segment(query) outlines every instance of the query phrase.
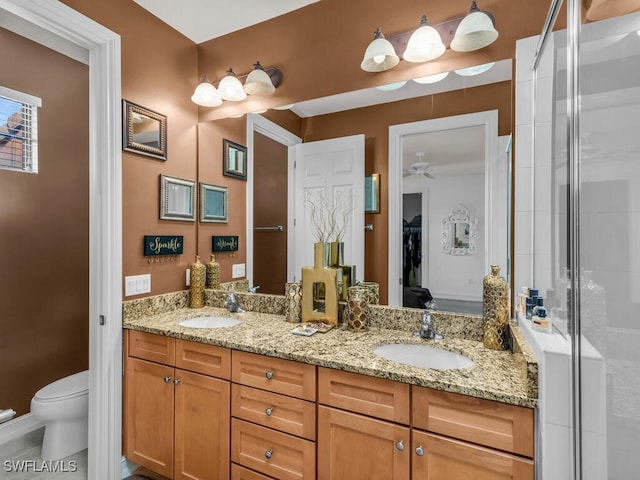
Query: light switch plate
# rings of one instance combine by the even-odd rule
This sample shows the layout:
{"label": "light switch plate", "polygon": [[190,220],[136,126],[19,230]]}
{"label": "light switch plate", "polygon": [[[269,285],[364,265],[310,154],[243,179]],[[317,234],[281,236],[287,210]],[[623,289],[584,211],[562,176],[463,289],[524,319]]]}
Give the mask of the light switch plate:
{"label": "light switch plate", "polygon": [[151,274],[142,274],[144,275],[130,276],[125,276],[125,296],[138,295],[151,292]]}
{"label": "light switch plate", "polygon": [[186,286],[190,286],[190,269],[186,269]]}
{"label": "light switch plate", "polygon": [[240,278],[245,276],[245,264],[243,263],[241,264],[233,264],[232,269],[232,278]]}

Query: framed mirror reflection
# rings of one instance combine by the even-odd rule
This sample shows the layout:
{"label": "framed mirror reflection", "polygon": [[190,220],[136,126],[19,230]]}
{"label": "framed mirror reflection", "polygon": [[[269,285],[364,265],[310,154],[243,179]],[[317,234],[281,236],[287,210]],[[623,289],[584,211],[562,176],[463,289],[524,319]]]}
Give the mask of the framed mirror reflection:
{"label": "framed mirror reflection", "polygon": [[200,222],[211,222],[226,223],[228,220],[228,202],[227,187],[212,185],[200,182]]}
{"label": "framed mirror reflection", "polygon": [[163,160],[167,160],[167,119],[165,115],[153,111],[131,102],[123,99],[123,150],[132,152]]}
{"label": "framed mirror reflection", "polygon": [[223,139],[223,175],[245,180],[247,179],[247,148],[244,146],[227,139]]}

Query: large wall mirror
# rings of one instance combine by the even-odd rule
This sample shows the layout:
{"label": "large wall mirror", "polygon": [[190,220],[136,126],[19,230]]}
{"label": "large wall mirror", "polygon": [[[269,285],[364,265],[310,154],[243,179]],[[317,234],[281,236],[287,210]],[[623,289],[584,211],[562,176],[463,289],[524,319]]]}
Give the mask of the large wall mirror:
{"label": "large wall mirror", "polygon": [[[465,265],[447,265],[447,276],[454,282],[473,286],[475,293],[460,296],[465,301],[479,301],[483,276],[492,250],[500,251],[506,271],[509,240],[506,235],[497,245],[487,245],[485,238],[487,215],[503,216],[506,225],[509,199],[507,193],[488,201],[483,194],[490,191],[493,179],[485,180],[484,174],[489,154],[493,162],[503,161],[505,173],[509,168],[507,154],[499,156],[498,132],[507,138],[511,130],[511,59],[496,63],[492,69],[476,77],[465,77],[450,72],[450,80],[430,85],[407,82],[405,90],[385,91],[374,89],[341,94],[337,100],[343,106],[331,111],[331,98],[306,101],[293,106],[292,111],[301,118],[306,126],[315,125],[334,111],[341,111],[346,116],[361,109],[385,108],[394,113],[395,102],[410,102],[426,113],[415,116],[416,122],[439,116],[439,112],[424,106],[432,101],[428,97],[443,93],[451,111],[447,116],[457,116],[500,109],[500,133],[497,127],[497,118],[489,129],[492,139],[486,140],[485,124],[447,127],[451,131],[449,142],[454,145],[476,145],[481,153],[481,171],[465,172],[463,162],[454,167],[457,177],[474,176],[482,177],[481,199],[472,203],[479,210],[471,212],[478,220],[475,255],[468,256],[478,263],[476,270],[469,271]],[[367,175],[380,172],[380,214],[367,214],[366,225],[375,216],[375,241],[371,232],[365,235],[365,255],[370,263],[384,265],[383,274],[373,279],[369,275],[371,268],[356,274],[358,279],[379,281],[388,290],[388,304],[402,306],[401,289],[392,289],[391,270],[397,284],[402,273],[401,261],[394,263],[393,258],[402,255],[402,226],[403,170],[407,170],[420,161],[418,153],[430,150],[427,146],[399,148],[399,156],[392,159],[389,149],[389,126],[402,122],[402,115],[379,115],[380,127],[376,132],[376,159],[372,167],[370,138],[365,141]],[[277,256],[284,267],[282,285],[269,292],[262,288],[263,282],[254,276],[254,260],[256,256],[275,258],[273,243],[276,236],[281,236],[286,250],[290,239],[292,218],[270,219],[263,224],[254,219],[254,190],[257,185],[265,185],[271,176],[258,167],[265,157],[264,144],[269,142],[283,148],[283,165],[278,176],[287,182],[287,168],[294,164],[296,145],[303,141],[280,125],[257,115],[249,115],[247,121],[248,172],[247,195],[247,276],[251,284],[260,285],[263,293],[282,293],[283,283],[296,273],[287,270],[288,253]],[[421,221],[440,236],[437,243],[428,242],[429,247],[442,252],[441,236],[443,215],[424,215]],[[345,132],[334,131],[325,139],[357,134],[358,122],[351,122]],[[422,285],[437,293],[449,293],[429,279],[422,282],[421,278],[415,285]],[[472,96],[475,87],[484,88],[485,97],[500,96],[500,98],[487,98],[479,103]],[[398,245],[386,244],[393,226],[397,227]],[[463,197],[446,203],[447,215],[459,203],[467,203]],[[450,305],[443,303],[437,307],[443,310],[456,311],[455,302]],[[433,172],[437,173],[435,158],[428,158],[422,163],[434,163]],[[435,182],[444,183],[446,175],[438,173]],[[292,199],[285,194],[280,204],[290,204]],[[268,255],[258,253],[263,246],[269,249]],[[443,273],[434,268],[431,274],[437,277]],[[401,161],[402,156],[413,156],[413,160]],[[477,126],[476,132],[464,129]],[[397,204],[399,208],[391,207],[390,202]],[[392,118],[399,118],[400,122],[394,122]],[[433,134],[442,137],[444,132]]]}

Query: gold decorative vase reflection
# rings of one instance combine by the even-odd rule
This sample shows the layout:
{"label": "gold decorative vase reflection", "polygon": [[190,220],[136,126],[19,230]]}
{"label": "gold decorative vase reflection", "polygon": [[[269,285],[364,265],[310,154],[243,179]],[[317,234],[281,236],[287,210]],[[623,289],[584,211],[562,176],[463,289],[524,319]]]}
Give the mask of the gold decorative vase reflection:
{"label": "gold decorative vase reflection", "polygon": [[338,285],[339,271],[337,268],[327,267],[325,262],[326,244],[319,242],[314,244],[314,267],[302,267],[302,322],[321,322],[336,326],[338,322]]}
{"label": "gold decorative vase reflection", "polygon": [[348,314],[347,328],[349,331],[358,332],[367,330],[366,317],[366,312],[367,300],[369,297],[369,293],[366,288],[360,286],[348,287]]}
{"label": "gold decorative vase reflection", "polygon": [[220,283],[220,267],[219,263],[215,259],[215,255],[211,254],[210,261],[206,265],[206,287],[211,289],[215,289],[219,287]]}
{"label": "gold decorative vase reflection", "polygon": [[206,270],[205,265],[201,263],[199,255],[196,255],[196,261],[190,266],[190,285],[189,308],[201,308],[204,306],[205,294]]}
{"label": "gold decorative vase reflection", "polygon": [[294,323],[300,322],[302,318],[302,282],[285,283],[285,321]]}
{"label": "gold decorative vase reflection", "polygon": [[491,274],[484,277],[483,282],[483,318],[484,322],[483,337],[483,343],[486,348],[497,350],[507,350],[509,347],[509,328],[508,286],[506,280],[500,276],[500,267],[496,265],[491,265]]}

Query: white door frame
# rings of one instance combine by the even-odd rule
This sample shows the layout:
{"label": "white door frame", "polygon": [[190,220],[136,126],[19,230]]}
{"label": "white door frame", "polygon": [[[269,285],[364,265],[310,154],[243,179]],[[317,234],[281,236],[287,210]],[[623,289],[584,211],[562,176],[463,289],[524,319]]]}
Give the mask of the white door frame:
{"label": "white door frame", "polygon": [[[395,125],[389,126],[389,154],[388,159],[389,191],[388,198],[389,204],[388,247],[389,251],[388,280],[388,302],[390,306],[402,306],[402,226],[400,221],[394,222],[390,219],[402,219],[402,136],[483,125],[485,129],[485,217],[486,221],[485,248],[484,255],[486,272],[490,262],[495,262],[505,268],[504,262],[498,262],[488,250],[490,243],[488,236],[492,231],[496,234],[493,224],[497,220],[492,213],[493,197],[496,181],[495,176],[498,141],[498,110],[486,111]],[[429,288],[429,284],[422,287]]]}
{"label": "white door frame", "polygon": [[[302,143],[302,139],[293,134],[280,126],[260,115],[251,113],[247,115],[246,141],[248,154],[247,159],[246,218],[246,239],[247,244],[246,273],[250,286],[253,286],[253,238],[253,213],[254,157],[254,133],[259,133],[279,143],[288,147],[288,171],[287,182],[289,187],[293,184],[293,163],[295,159],[295,153],[291,146]],[[293,209],[289,207],[287,223],[287,258],[289,258],[289,250],[294,244]],[[287,281],[291,281],[293,277],[292,263],[288,261],[287,270]],[[293,205],[293,188],[288,188],[288,194],[287,205]]]}
{"label": "white door frame", "polygon": [[121,134],[121,55],[120,36],[56,0],[0,0],[0,11],[21,21],[31,39],[73,58],[83,49],[88,52],[89,78],[89,301],[89,420],[88,478],[114,480],[121,479],[122,360],[122,229]]}

